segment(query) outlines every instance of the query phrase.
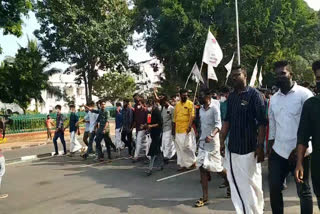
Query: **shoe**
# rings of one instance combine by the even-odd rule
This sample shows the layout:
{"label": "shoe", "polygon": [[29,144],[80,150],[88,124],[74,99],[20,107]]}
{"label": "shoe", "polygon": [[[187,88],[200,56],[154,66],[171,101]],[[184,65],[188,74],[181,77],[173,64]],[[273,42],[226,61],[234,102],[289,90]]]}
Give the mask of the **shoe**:
{"label": "shoe", "polygon": [[88,154],[84,154],[83,156],[82,154],[82,157],[85,161],[88,157]]}
{"label": "shoe", "polygon": [[187,171],[187,168],[185,167],[183,167],[177,170],[179,172],[183,172]]}
{"label": "shoe", "polygon": [[69,157],[73,157],[74,155],[74,153],[70,153],[66,155]]}
{"label": "shoe", "polygon": [[58,156],[59,154],[58,153],[54,153],[53,156]]}
{"label": "shoe", "polygon": [[226,193],[226,198],[231,198],[231,192],[230,187],[228,187]]}
{"label": "shoe", "polygon": [[152,174],[152,170],[147,170],[149,171],[146,171],[147,176],[151,176]]}
{"label": "shoe", "polygon": [[224,182],[225,183],[223,183],[218,187],[221,188],[225,188],[229,186],[228,184]]}
{"label": "shoe", "polygon": [[0,194],[0,199],[4,199],[8,197],[8,194],[2,194],[1,196]]}

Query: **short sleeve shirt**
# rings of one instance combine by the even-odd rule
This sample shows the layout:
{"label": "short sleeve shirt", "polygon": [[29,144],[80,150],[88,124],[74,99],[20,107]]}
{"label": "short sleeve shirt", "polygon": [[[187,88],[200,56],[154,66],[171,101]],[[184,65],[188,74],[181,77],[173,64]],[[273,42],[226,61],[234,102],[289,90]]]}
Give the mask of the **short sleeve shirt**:
{"label": "short sleeve shirt", "polygon": [[186,133],[189,125],[190,119],[190,117],[194,117],[195,115],[195,110],[193,104],[194,103],[189,100],[188,100],[184,103],[183,103],[180,101],[177,103],[175,108],[174,115],[174,121],[176,125],[176,133],[180,134],[185,133]]}

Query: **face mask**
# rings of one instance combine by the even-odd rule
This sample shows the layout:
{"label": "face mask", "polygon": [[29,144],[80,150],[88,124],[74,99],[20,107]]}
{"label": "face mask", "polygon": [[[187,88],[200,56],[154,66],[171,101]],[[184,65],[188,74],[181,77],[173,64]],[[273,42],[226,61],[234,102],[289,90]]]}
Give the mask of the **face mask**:
{"label": "face mask", "polygon": [[226,97],[222,96],[220,99],[221,102],[225,102],[227,100]]}
{"label": "face mask", "polygon": [[317,89],[317,93],[320,93],[320,81],[317,81],[316,84]]}
{"label": "face mask", "polygon": [[141,109],[141,105],[139,105],[138,104],[137,109]]}
{"label": "face mask", "polygon": [[177,103],[179,100],[180,102],[180,97],[178,95],[176,98]]}
{"label": "face mask", "polygon": [[152,107],[149,107],[147,108],[150,113],[152,111]]}

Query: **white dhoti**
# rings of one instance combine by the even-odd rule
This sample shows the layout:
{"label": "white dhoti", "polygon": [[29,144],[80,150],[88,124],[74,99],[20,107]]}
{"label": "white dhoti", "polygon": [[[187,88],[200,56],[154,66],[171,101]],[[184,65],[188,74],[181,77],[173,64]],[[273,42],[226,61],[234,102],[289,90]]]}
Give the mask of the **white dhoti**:
{"label": "white dhoti", "polygon": [[177,164],[181,167],[187,167],[187,168],[191,166],[195,163],[196,163],[196,155],[195,157],[196,145],[194,131],[192,130],[189,134],[183,133],[177,133],[175,139],[175,146],[177,154]]}
{"label": "white dhoti", "polygon": [[2,155],[2,157],[0,157],[0,190],[1,188],[2,177],[4,176],[5,172],[5,159]]}
{"label": "white dhoti", "polygon": [[143,154],[146,155],[147,155],[148,151],[147,148],[146,135],[145,130],[140,130],[142,131],[138,131],[137,136],[135,150],[134,158],[138,158],[141,152],[143,151]]}
{"label": "white dhoti", "polygon": [[70,152],[73,152],[71,153],[79,151],[82,147],[82,146],[78,140],[77,140],[76,136],[76,132],[74,131],[70,133]]}
{"label": "white dhoti", "polygon": [[169,131],[163,132],[162,137],[162,143],[161,150],[163,153],[164,158],[170,159],[175,155],[176,151],[173,138],[172,136],[172,132],[170,129]]}
{"label": "white dhoti", "polygon": [[121,129],[119,128],[120,129],[116,129],[115,132],[115,145],[117,149],[121,149],[124,148],[124,144],[121,139]]}
{"label": "white dhoti", "polygon": [[261,165],[254,156],[254,152],[245,155],[241,155],[229,152],[226,147],[226,153],[224,165],[227,171],[227,177],[230,185],[231,191],[231,198],[234,206],[236,210],[237,214],[262,214],[264,207],[264,202],[262,186],[262,172]]}
{"label": "white dhoti", "polygon": [[214,138],[212,142],[208,143],[205,142],[205,140],[201,140],[199,146],[198,154],[197,159],[197,168],[202,167],[206,170],[212,172],[222,172],[224,168],[223,169],[222,161],[222,157],[220,153],[220,147],[219,134],[217,134]]}

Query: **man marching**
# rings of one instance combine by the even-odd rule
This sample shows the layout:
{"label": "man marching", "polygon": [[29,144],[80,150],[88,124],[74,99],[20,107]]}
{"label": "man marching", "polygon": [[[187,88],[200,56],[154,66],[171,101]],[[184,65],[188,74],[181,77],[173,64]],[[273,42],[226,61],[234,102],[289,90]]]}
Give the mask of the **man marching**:
{"label": "man marching", "polygon": [[177,163],[181,168],[177,171],[184,171],[194,169],[196,166],[196,158],[195,154],[196,146],[195,138],[194,134],[192,130],[192,124],[195,117],[195,112],[193,104],[188,98],[188,91],[182,88],[180,91],[181,102],[180,100],[176,105],[174,113],[174,121],[173,132],[176,136],[175,138],[175,142],[177,154]]}

